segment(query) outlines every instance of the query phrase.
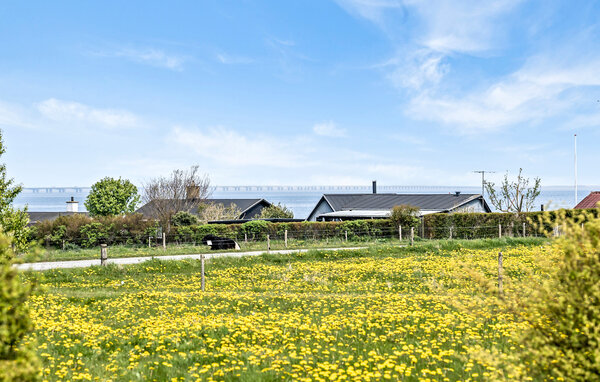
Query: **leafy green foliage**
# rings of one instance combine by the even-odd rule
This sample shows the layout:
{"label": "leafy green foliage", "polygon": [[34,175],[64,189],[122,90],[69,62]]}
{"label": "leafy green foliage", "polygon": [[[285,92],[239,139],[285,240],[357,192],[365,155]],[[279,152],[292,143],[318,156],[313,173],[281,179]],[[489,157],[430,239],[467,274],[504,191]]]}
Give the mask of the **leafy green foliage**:
{"label": "leafy green foliage", "polygon": [[[526,347],[523,354],[525,362],[530,362],[537,375],[543,377],[549,374],[560,380],[578,380],[585,381],[598,380],[600,372],[600,219],[589,215],[585,224],[581,225],[581,219],[559,218],[562,235],[556,241],[556,247],[561,253],[556,262],[546,265],[551,278],[540,285],[533,286],[526,305],[525,316],[530,326],[523,336],[522,342]],[[552,321],[552,325],[541,325],[542,320]]]}
{"label": "leafy green foliage", "polygon": [[198,218],[194,215],[189,212],[185,211],[180,211],[175,214],[172,218],[172,223],[174,226],[181,227],[185,227],[194,225],[198,224]]}
{"label": "leafy green foliage", "polygon": [[260,214],[258,218],[260,219],[279,218],[288,218],[290,219],[294,217],[293,212],[289,208],[279,202],[277,205],[273,204],[269,206],[262,209]]}
{"label": "leafy green foliage", "polygon": [[117,179],[106,177],[93,185],[85,203],[86,208],[91,216],[115,216],[134,212],[138,203],[140,202],[140,197],[138,194],[137,187],[128,180],[119,178]]}
{"label": "leafy green foliage", "polygon": [[391,212],[390,219],[395,227],[401,226],[402,227],[417,227],[420,221],[417,216],[420,210],[419,208],[414,206],[408,205],[401,205],[397,206],[394,206]]}
{"label": "leafy green foliage", "polygon": [[26,302],[33,290],[33,284],[23,282],[17,270],[13,265],[15,255],[11,249],[11,239],[4,234],[0,234],[0,381],[32,381],[38,379],[39,363],[34,351],[24,343],[24,338],[32,329],[32,324],[29,315],[29,309]]}
{"label": "leafy green foliage", "polygon": [[264,239],[268,232],[268,228],[273,224],[263,220],[254,220],[241,224],[241,231],[243,234],[247,234],[249,238],[256,239]]}
{"label": "leafy green foliage", "polygon": [[[21,192],[22,188],[20,185],[15,185],[13,179],[7,179],[6,166],[3,162],[0,166],[0,227],[4,233],[14,238],[12,244],[18,252],[24,252],[27,247],[27,239],[29,234],[27,209],[19,210],[12,207],[12,204],[17,195]],[[0,156],[4,154],[5,149],[0,130]]]}

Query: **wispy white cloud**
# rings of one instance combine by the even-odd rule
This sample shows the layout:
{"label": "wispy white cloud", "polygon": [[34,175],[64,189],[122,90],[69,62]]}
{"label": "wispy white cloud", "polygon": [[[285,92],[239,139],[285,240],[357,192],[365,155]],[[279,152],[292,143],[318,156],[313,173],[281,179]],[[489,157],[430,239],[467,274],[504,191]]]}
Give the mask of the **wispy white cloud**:
{"label": "wispy white cloud", "polygon": [[50,98],[37,104],[37,109],[43,117],[54,121],[89,124],[102,127],[113,128],[134,127],[138,125],[139,118],[134,114],[124,110],[112,109],[95,108],[81,103]]}
{"label": "wispy white cloud", "polygon": [[331,137],[346,137],[346,130],[337,126],[332,120],[327,122],[318,123],[313,126],[313,132],[318,135],[322,136]]}
{"label": "wispy white cloud", "polygon": [[230,55],[225,53],[218,53],[217,55],[216,53],[216,58],[220,63],[228,65],[243,64],[250,64],[254,62],[252,58],[241,56]]}
{"label": "wispy white cloud", "polygon": [[[441,122],[458,128],[463,132],[480,132],[518,124],[534,122],[562,114],[567,115],[575,108],[567,94],[592,86],[600,86],[600,58],[593,59],[587,58],[567,66],[555,63],[551,58],[537,57],[529,62],[522,68],[482,89],[477,89],[462,95],[447,96],[424,93],[412,99],[407,110],[408,114],[419,119]],[[579,124],[593,123],[593,117],[576,116]]]}
{"label": "wispy white cloud", "polygon": [[35,122],[31,118],[27,110],[22,106],[17,104],[6,102],[0,101],[0,126],[16,127],[27,128],[35,128],[36,126]]}
{"label": "wispy white cloud", "polygon": [[138,63],[163,68],[175,71],[183,71],[183,65],[186,60],[183,56],[166,52],[162,50],[153,48],[126,48],[122,47],[117,49],[98,51],[93,52],[91,55],[103,57],[119,57]]}
{"label": "wispy white cloud", "polygon": [[283,167],[285,168],[301,166],[307,152],[296,139],[280,139],[270,136],[263,136],[254,134],[248,135],[223,127],[214,127],[206,129],[175,127],[173,131],[173,140],[180,145],[191,150],[199,156],[209,159],[217,163],[232,166],[246,167],[251,166]]}
{"label": "wispy white cloud", "polygon": [[422,49],[412,53],[400,52],[397,56],[373,67],[384,71],[385,75],[396,88],[406,88],[414,90],[420,90],[426,87],[437,85],[449,71],[449,65],[444,62],[444,56],[441,54]]}

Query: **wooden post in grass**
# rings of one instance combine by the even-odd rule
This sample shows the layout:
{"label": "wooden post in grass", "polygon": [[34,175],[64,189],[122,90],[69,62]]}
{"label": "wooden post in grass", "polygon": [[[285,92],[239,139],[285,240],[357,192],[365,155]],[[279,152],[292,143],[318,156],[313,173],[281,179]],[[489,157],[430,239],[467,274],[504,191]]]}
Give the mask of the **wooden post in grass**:
{"label": "wooden post in grass", "polygon": [[498,237],[501,238],[502,236],[502,227],[500,223],[498,226]]}
{"label": "wooden post in grass", "polygon": [[270,251],[270,235],[267,235],[267,250]]}
{"label": "wooden post in grass", "polygon": [[204,293],[205,289],[205,259],[203,254],[201,254],[201,259],[200,257],[201,263],[201,289]]}
{"label": "wooden post in grass", "polygon": [[414,244],[414,227],[411,227],[410,242],[411,244],[409,245],[413,246]]}
{"label": "wooden post in grass", "polygon": [[62,249],[64,252],[65,248],[65,240],[62,240]]}
{"label": "wooden post in grass", "polygon": [[502,252],[499,252],[498,257],[498,285],[499,295],[502,296],[503,294],[503,256]]}
{"label": "wooden post in grass", "polygon": [[348,232],[346,229],[345,234],[345,242],[349,241],[348,240]]}
{"label": "wooden post in grass", "polygon": [[526,237],[526,223],[524,223],[526,222],[522,223],[523,231],[523,237]]}
{"label": "wooden post in grass", "polygon": [[244,242],[247,243],[248,241],[247,233],[245,233],[244,236]]}
{"label": "wooden post in grass", "polygon": [[450,227],[449,230],[449,239],[452,240],[453,236],[453,227]]}
{"label": "wooden post in grass", "polygon": [[398,228],[399,236],[399,240],[402,241],[402,228],[400,225]]}
{"label": "wooden post in grass", "polygon": [[100,258],[101,264],[102,266],[106,265],[106,264],[108,257],[108,251],[107,244],[100,244],[101,254]]}
{"label": "wooden post in grass", "polygon": [[289,247],[288,246],[288,231],[287,228],[284,232],[284,236],[285,248]]}
{"label": "wooden post in grass", "polygon": [[162,236],[162,245],[164,250],[166,250],[166,235],[163,231]]}
{"label": "wooden post in grass", "polygon": [[151,236],[149,236],[148,239],[148,248],[151,248]]}

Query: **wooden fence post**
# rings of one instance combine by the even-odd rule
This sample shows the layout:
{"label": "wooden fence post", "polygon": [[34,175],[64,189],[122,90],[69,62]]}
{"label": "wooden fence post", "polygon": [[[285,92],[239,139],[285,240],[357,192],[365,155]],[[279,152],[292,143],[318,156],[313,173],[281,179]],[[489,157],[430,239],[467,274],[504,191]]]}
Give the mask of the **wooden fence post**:
{"label": "wooden fence post", "polygon": [[201,256],[201,289],[204,293],[205,289],[205,259],[203,253]]}
{"label": "wooden fence post", "polygon": [[411,246],[415,245],[414,244],[414,227],[411,227],[411,234],[410,238]]}
{"label": "wooden fence post", "polygon": [[103,266],[107,264],[106,263],[108,258],[108,251],[107,244],[100,244],[101,254],[100,258],[102,267]]}
{"label": "wooden fence post", "polygon": [[498,237],[501,238],[502,236],[502,227],[500,223],[498,226]]}
{"label": "wooden fence post", "polygon": [[247,243],[248,241],[247,233],[245,233],[244,236],[244,242]]}
{"label": "wooden fence post", "polygon": [[499,252],[498,257],[498,282],[499,294],[502,298],[503,292],[503,256],[502,252]]}
{"label": "wooden fence post", "polygon": [[402,241],[402,227],[400,226],[398,227],[399,233],[399,240]]}
{"label": "wooden fence post", "polygon": [[346,229],[345,234],[345,240],[347,243],[348,239],[348,232]]}
{"label": "wooden fence post", "polygon": [[163,249],[167,250],[166,249],[166,235],[163,231],[162,236],[162,243]]}
{"label": "wooden fence post", "polygon": [[284,232],[284,238],[285,244],[285,248],[288,248],[288,231],[287,228]]}
{"label": "wooden fence post", "polygon": [[523,230],[523,237],[526,237],[526,223],[524,223],[522,224]]}
{"label": "wooden fence post", "polygon": [[453,236],[453,227],[450,227],[449,230],[449,239],[452,240]]}
{"label": "wooden fence post", "polygon": [[267,250],[270,251],[270,235],[267,235]]}
{"label": "wooden fence post", "polygon": [[148,239],[148,248],[151,248],[151,236],[149,236]]}

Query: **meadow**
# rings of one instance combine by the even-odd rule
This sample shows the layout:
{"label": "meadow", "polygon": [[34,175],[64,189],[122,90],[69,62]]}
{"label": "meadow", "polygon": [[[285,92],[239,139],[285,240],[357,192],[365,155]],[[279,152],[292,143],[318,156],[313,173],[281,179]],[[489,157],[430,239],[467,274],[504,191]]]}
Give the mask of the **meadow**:
{"label": "meadow", "polygon": [[477,268],[491,278],[496,276],[498,250],[503,251],[506,274],[516,280],[531,269],[531,254],[550,251],[543,239],[508,239],[431,242],[413,247],[383,245],[355,251],[314,251],[289,255],[265,255],[254,257],[213,259],[206,263],[206,292],[200,289],[200,261],[152,261],[127,267],[109,266],[25,274],[29,278],[37,278],[43,292],[32,297],[30,304],[36,330],[28,339],[36,348],[43,361],[43,380],[162,381],[276,381],[394,380],[417,381],[485,381],[495,368],[472,354],[477,346],[508,352],[518,346],[509,334],[522,329],[522,324],[513,316],[496,312],[479,298],[483,292],[476,282],[460,275],[462,265]]}

